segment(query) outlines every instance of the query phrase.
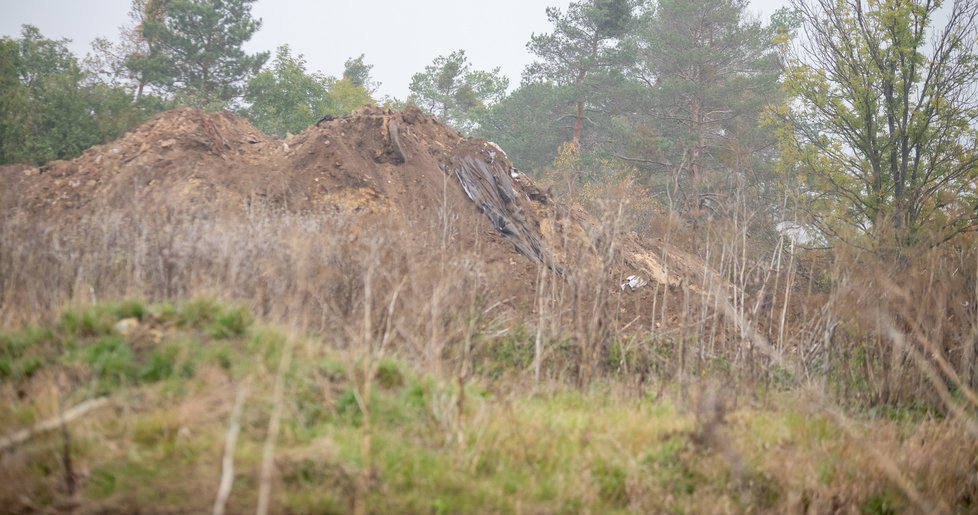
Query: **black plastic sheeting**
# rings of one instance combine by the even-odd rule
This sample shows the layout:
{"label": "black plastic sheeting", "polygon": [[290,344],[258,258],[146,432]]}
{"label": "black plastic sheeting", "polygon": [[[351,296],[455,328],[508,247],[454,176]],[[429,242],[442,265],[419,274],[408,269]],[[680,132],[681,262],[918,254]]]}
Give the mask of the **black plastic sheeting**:
{"label": "black plastic sheeting", "polygon": [[523,209],[520,204],[529,200],[526,196],[515,189],[511,177],[511,173],[517,173],[504,159],[497,159],[492,148],[487,146],[483,151],[468,150],[457,153],[451,157],[452,173],[456,176],[468,197],[484,212],[496,229],[513,243],[517,251],[533,260],[543,263],[560,275],[564,274],[563,267],[556,263],[546,250],[539,236],[530,227]]}

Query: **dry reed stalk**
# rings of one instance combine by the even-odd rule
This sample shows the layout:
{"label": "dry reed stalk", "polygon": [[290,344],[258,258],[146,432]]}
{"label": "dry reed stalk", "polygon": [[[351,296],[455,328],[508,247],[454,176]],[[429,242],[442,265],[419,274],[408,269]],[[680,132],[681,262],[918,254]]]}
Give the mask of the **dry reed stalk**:
{"label": "dry reed stalk", "polygon": [[222,474],[212,514],[217,515],[224,515],[227,502],[232,488],[234,476],[234,454],[237,440],[240,430],[244,405],[248,392],[247,385],[240,385],[235,399],[227,433],[225,439],[225,445],[222,463]]}
{"label": "dry reed stalk", "polygon": [[274,381],[272,401],[272,406],[267,433],[263,449],[263,456],[259,482],[259,495],[256,513],[260,515],[267,515],[270,503],[275,448],[280,427],[285,385],[285,376],[290,368],[294,343],[294,338],[288,338],[284,346]]}
{"label": "dry reed stalk", "polygon": [[110,399],[102,397],[83,402],[63,412],[59,409],[59,414],[43,421],[29,428],[21,430],[0,438],[0,452],[4,452],[28,440],[34,436],[45,432],[57,429],[110,404]]}
{"label": "dry reed stalk", "polygon": [[832,418],[843,430],[850,439],[868,452],[880,468],[883,473],[910,501],[920,513],[950,513],[950,509],[942,499],[937,499],[937,507],[927,501],[917,489],[911,480],[904,476],[897,464],[889,457],[877,448],[872,442],[865,438],[861,438],[853,427],[853,423],[842,413],[836,409],[823,405],[822,410]]}

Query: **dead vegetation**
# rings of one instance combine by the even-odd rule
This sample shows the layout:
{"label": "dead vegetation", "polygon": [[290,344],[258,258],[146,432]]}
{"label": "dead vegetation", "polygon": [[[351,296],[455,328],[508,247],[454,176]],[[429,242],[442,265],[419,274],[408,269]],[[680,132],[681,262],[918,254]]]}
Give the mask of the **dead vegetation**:
{"label": "dead vegetation", "polygon": [[[146,510],[140,499],[155,489],[173,510],[241,510],[362,512],[575,511],[695,512],[968,511],[976,507],[976,342],[978,338],[978,255],[966,245],[888,261],[877,256],[805,253],[783,236],[757,240],[746,208],[695,228],[680,218],[658,212],[641,237],[633,232],[636,214],[614,196],[592,200],[590,212],[564,204],[479,141],[469,140],[415,110],[400,112],[368,109],[280,141],[262,135],[237,118],[185,110],[164,113],[119,141],[89,150],[79,160],[31,169],[5,167],[0,203],[0,322],[12,330],[3,334],[4,435],[54,415],[50,386],[57,380],[71,383],[74,403],[110,394],[120,416],[76,422],[68,451],[58,451],[53,437],[37,437],[4,454],[5,504],[27,512],[70,502],[85,512]],[[82,494],[68,496],[50,458],[73,455]],[[235,310],[207,300],[171,305],[111,304],[120,297],[180,303],[203,295],[245,305]],[[251,325],[251,315],[287,328],[288,337]],[[220,475],[229,455],[237,472],[230,487]],[[119,319],[138,319],[137,330],[119,335]],[[634,290],[623,283],[633,275],[648,283]],[[460,175],[465,166],[480,173],[467,183]],[[243,384],[252,393],[234,410]],[[57,319],[64,305],[80,306]],[[180,476],[168,487],[155,480]]]}

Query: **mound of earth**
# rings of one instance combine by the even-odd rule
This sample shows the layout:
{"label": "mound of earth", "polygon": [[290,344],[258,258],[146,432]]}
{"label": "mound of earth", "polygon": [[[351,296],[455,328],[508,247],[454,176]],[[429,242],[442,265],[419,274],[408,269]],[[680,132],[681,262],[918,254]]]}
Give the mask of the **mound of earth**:
{"label": "mound of earth", "polygon": [[585,266],[604,273],[592,290],[618,296],[621,310],[637,321],[652,304],[654,291],[667,292],[690,284],[703,267],[695,258],[672,253],[668,269],[662,263],[663,250],[646,248],[633,234],[610,234],[582,210],[561,204],[513,165],[501,148],[483,140],[467,138],[411,105],[402,112],[372,107],[323,123],[281,140],[261,133],[242,118],[226,113],[209,113],[183,108],[162,113],[114,142],[90,148],[74,161],[55,161],[37,168],[10,166],[0,169],[5,191],[0,197],[0,212],[4,218],[47,227],[68,235],[79,220],[96,220],[111,213],[128,212],[171,220],[234,220],[250,216],[257,209],[296,216],[335,215],[354,220],[351,231],[366,235],[378,224],[397,224],[409,235],[451,230],[459,247],[478,248],[494,295],[514,306],[531,307],[541,264],[562,278]]}

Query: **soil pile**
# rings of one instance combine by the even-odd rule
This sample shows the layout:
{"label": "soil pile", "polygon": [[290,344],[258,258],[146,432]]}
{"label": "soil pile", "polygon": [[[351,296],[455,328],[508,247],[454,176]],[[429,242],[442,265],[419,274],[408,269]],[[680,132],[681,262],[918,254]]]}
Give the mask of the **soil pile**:
{"label": "soil pile", "polygon": [[[584,212],[558,202],[510,163],[504,151],[490,142],[465,137],[411,105],[402,112],[371,107],[345,117],[327,121],[282,140],[262,134],[242,118],[226,113],[206,113],[186,108],[161,113],[115,142],[94,147],[73,161],[54,161],[38,168],[6,167],[0,170],[6,194],[0,196],[0,212],[4,218],[21,220],[67,234],[80,219],[94,220],[112,213],[128,212],[174,220],[234,220],[250,216],[257,210],[300,216],[336,215],[353,220],[350,227],[357,237],[370,233],[377,224],[396,224],[408,234],[446,233],[460,248],[478,248],[493,292],[514,306],[531,306],[541,263],[560,276],[584,266],[599,267],[605,275],[593,290],[623,296],[622,310],[637,313],[650,309],[653,285],[658,284],[664,292],[690,282],[697,259],[676,255],[667,271],[657,251],[644,247],[633,235],[611,235]],[[623,285],[631,275],[637,289]]]}

